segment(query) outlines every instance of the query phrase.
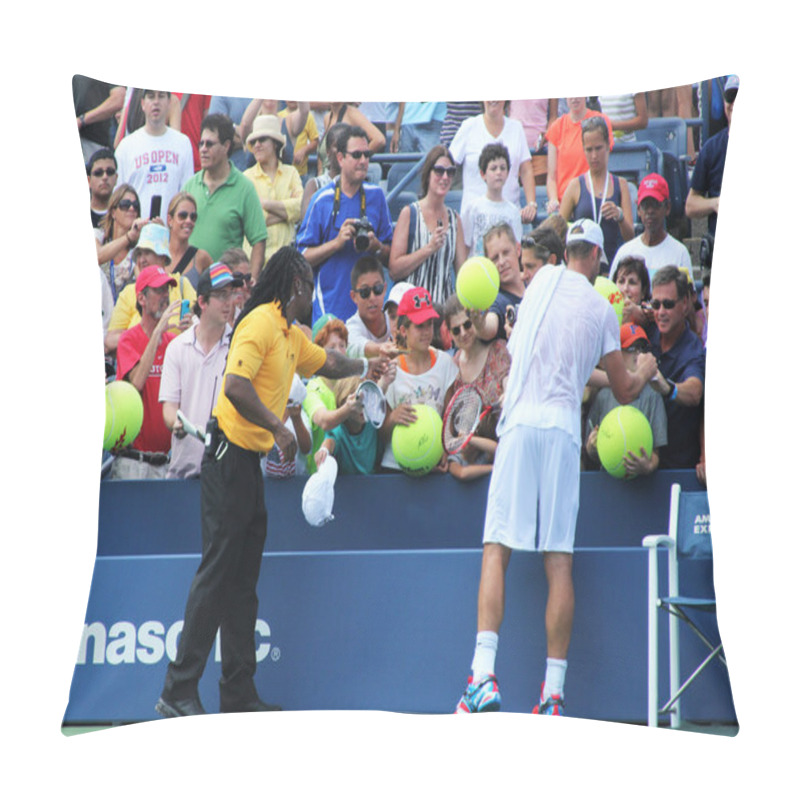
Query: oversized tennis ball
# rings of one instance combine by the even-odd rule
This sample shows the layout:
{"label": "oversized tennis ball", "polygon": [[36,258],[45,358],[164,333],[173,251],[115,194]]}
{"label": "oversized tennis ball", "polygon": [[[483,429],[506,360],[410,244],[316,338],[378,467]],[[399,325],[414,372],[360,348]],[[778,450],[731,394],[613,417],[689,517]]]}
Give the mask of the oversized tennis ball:
{"label": "oversized tennis ball", "polygon": [[416,477],[425,475],[438,464],[444,452],[442,440],[442,419],[435,409],[422,403],[413,406],[417,416],[416,421],[409,426],[395,425],[392,435],[392,450],[396,461],[406,474]]}
{"label": "oversized tennis ball", "polygon": [[594,286],[597,291],[610,302],[617,315],[620,326],[623,320],[623,311],[625,296],[613,281],[603,276],[598,276],[595,281]]}
{"label": "oversized tennis ball", "polygon": [[597,437],[597,449],[600,462],[609,474],[617,478],[624,478],[626,475],[624,459],[630,451],[640,457],[640,448],[644,447],[648,457],[652,454],[653,444],[653,436],[651,427],[645,415],[634,406],[623,405],[609,411],[600,424]]}
{"label": "oversized tennis ball", "polygon": [[106,419],[104,433],[103,449],[112,452],[128,446],[138,436],[143,420],[143,404],[140,394],[132,384],[124,380],[116,380],[106,384]]}
{"label": "oversized tennis ball", "polygon": [[483,256],[473,256],[465,261],[458,272],[456,283],[456,292],[459,300],[465,309],[477,310],[481,311],[489,308],[495,300],[499,290],[500,282],[498,270],[491,260]]}

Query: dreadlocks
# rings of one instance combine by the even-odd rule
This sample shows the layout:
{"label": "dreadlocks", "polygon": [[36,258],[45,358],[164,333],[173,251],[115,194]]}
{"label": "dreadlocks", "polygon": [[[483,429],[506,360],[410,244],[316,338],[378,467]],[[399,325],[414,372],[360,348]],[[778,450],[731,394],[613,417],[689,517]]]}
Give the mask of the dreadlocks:
{"label": "dreadlocks", "polygon": [[293,282],[295,277],[305,278],[311,275],[311,268],[304,256],[296,249],[290,246],[284,246],[275,252],[270,258],[258,277],[250,297],[244,305],[234,327],[235,328],[249,312],[260,305],[277,301],[280,305],[282,315],[286,318],[286,309],[292,297],[293,291]]}

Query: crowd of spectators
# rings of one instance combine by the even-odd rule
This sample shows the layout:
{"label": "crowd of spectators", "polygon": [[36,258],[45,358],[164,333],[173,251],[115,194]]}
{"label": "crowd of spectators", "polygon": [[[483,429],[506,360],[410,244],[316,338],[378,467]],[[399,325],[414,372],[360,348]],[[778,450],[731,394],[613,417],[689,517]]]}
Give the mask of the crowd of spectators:
{"label": "crowd of spectators", "polygon": [[[218,395],[232,328],[255,280],[281,246],[297,247],[311,264],[315,276],[313,315],[300,325],[312,340],[359,358],[385,354],[394,361],[381,381],[388,403],[386,422],[378,432],[365,422],[357,394],[358,380],[296,382],[285,414],[301,446],[295,463],[285,464],[279,450],[263,455],[264,474],[276,478],[312,473],[331,452],[344,461],[345,472],[366,473],[398,469],[390,446],[392,427],[414,422],[413,403],[426,403],[442,414],[457,387],[474,383],[493,410],[467,450],[435,467],[465,481],[490,472],[510,357],[506,346],[522,297],[542,265],[563,263],[567,225],[578,218],[594,219],[603,229],[602,273],[612,278],[624,296],[620,345],[630,370],[643,350],[659,356],[660,373],[638,400],[656,433],[654,455],[631,454],[627,468],[631,477],[661,468],[691,468],[704,480],[703,406],[710,269],[700,272],[686,245],[666,231],[671,204],[668,182],[656,172],[638,182],[635,209],[628,180],[608,172],[614,143],[627,140],[661,112],[662,92],[611,97],[445,103],[319,103],[192,95],[108,85],[76,75],[73,86],[77,122],[86,166],[102,293],[103,330],[108,380],[130,380],[146,398],[144,434],[115,458],[114,477],[194,477],[199,473],[200,442],[186,445],[178,409],[205,426]],[[728,135],[727,126],[702,143],[690,127],[691,185],[684,215],[715,228]],[[391,217],[383,182],[367,176],[373,155],[414,152],[422,162],[420,198]],[[501,289],[491,309],[480,313],[464,309],[454,291],[459,267],[473,254],[488,257],[498,268]],[[596,427],[615,402],[599,368],[585,390],[585,469],[597,469]],[[724,83],[724,112],[729,125],[739,80],[732,75]],[[547,216],[542,220],[534,189],[547,189]],[[461,191],[460,210],[446,200],[456,185]],[[700,114],[680,103],[682,117]]]}

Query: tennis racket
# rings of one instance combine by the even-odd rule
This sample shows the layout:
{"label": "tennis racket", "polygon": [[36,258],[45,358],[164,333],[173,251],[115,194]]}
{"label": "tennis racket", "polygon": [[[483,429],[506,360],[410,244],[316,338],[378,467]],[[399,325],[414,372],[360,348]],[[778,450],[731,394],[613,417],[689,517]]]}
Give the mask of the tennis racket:
{"label": "tennis racket", "polygon": [[191,423],[179,409],[176,414],[178,419],[182,424],[183,428],[186,432],[188,434],[196,438],[205,443],[206,435],[204,431]]}
{"label": "tennis racket", "polygon": [[372,424],[375,428],[380,428],[384,421],[386,414],[386,409],[387,405],[385,397],[379,386],[373,381],[368,380],[361,383],[357,392],[357,400],[361,403],[366,420]]}
{"label": "tennis racket", "polygon": [[459,389],[451,399],[443,417],[443,445],[448,454],[453,455],[463,450],[469,443],[482,421],[491,412],[492,407],[485,403],[479,390],[474,385],[468,384]]}

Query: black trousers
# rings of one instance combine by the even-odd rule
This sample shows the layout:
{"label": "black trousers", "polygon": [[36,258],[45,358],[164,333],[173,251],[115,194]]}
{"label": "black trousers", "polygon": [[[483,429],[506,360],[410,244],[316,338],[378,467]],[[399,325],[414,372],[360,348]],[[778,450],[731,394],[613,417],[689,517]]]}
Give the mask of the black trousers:
{"label": "black trousers", "polygon": [[221,457],[205,456],[201,470],[202,559],[190,589],[176,659],[169,665],[162,695],[167,699],[177,700],[198,697],[198,685],[219,628],[221,651],[220,711],[235,711],[257,698],[253,677],[256,669],[255,648],[255,628],[258,604],[256,589],[267,531],[267,515],[264,499],[264,486],[258,453],[243,449],[226,441],[227,447]]}

